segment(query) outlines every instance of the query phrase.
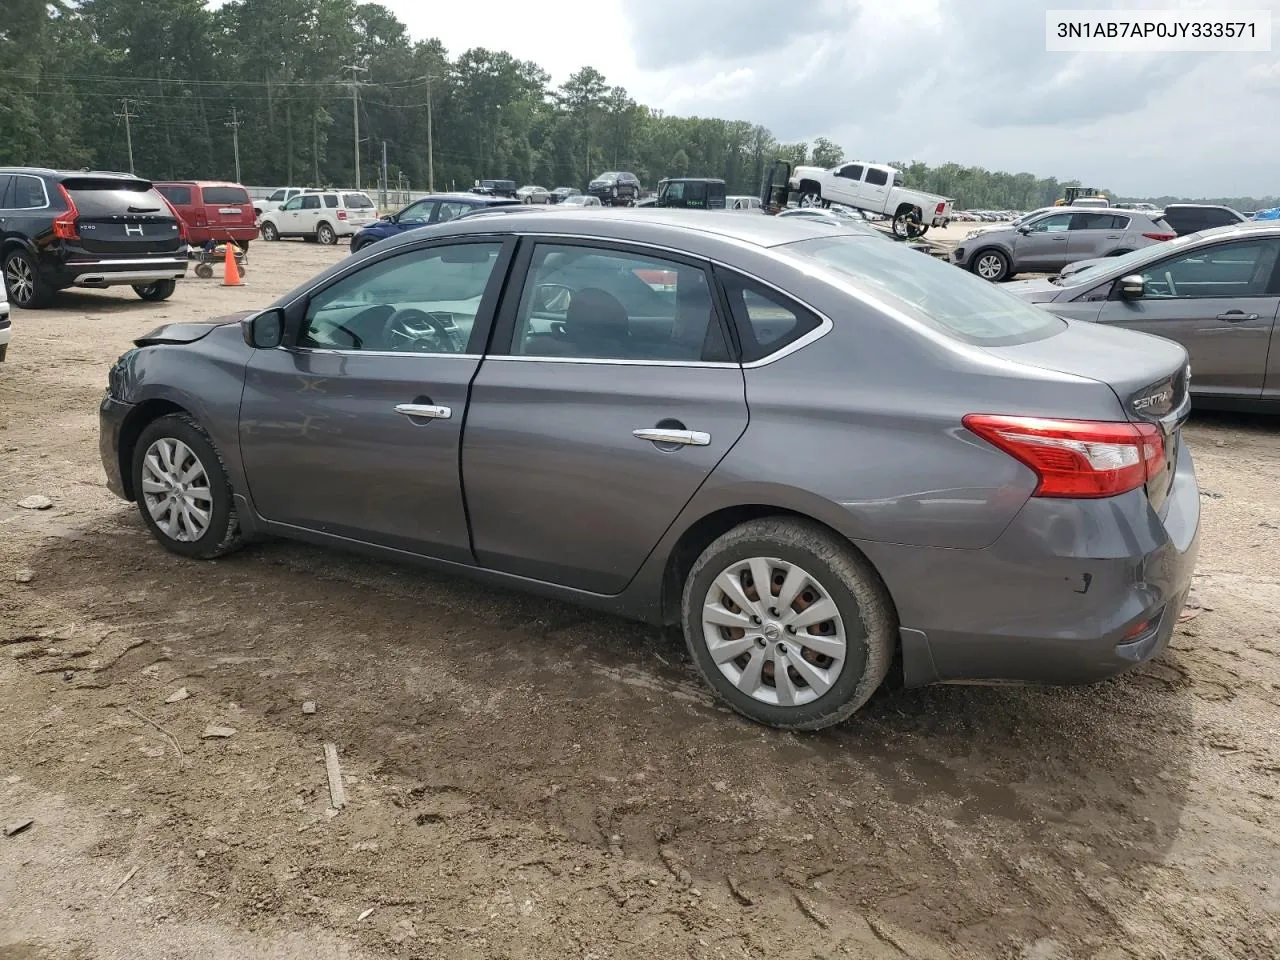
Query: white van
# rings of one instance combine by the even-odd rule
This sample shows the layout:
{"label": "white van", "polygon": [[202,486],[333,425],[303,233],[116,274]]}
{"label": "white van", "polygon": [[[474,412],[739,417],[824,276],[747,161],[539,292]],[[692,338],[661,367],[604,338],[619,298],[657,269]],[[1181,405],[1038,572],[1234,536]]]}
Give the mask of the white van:
{"label": "white van", "polygon": [[265,241],[272,241],[287,237],[301,237],[329,245],[336,243],[339,237],[350,236],[378,219],[376,207],[369,195],[359,191],[332,190],[297,194],[279,208],[264,213],[259,222],[261,238]]}

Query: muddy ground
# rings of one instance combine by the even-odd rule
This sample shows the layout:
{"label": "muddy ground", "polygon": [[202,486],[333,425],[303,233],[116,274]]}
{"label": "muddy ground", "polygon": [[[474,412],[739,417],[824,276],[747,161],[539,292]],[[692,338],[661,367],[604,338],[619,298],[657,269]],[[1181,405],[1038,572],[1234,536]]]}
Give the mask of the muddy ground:
{"label": "muddy ground", "polygon": [[[245,288],[187,279],[169,303],[145,305],[129,291],[63,294],[49,312],[17,312],[9,362],[0,367],[0,825],[30,827],[0,841],[0,959],[22,958],[668,958],[1025,958],[1029,960],[1276,957],[1280,949],[1280,710],[1280,437],[1268,418],[1198,418],[1188,429],[1203,486],[1204,528],[1195,617],[1181,626],[1166,656],[1110,683],[1075,689],[946,687],[881,695],[843,727],[817,736],[774,733],[727,713],[708,698],[677,643],[643,627],[454,579],[287,543],[259,544],[216,563],[186,562],[158,548],[129,506],[107,493],[98,457],[96,409],[109,365],[136,336],[167,320],[203,317],[264,303],[339,257],[343,250],[284,243],[255,245]],[[321,747],[338,746],[349,805],[332,812]],[[18,508],[32,494],[52,499],[47,511]],[[229,739],[202,739],[208,725],[235,728]]]}

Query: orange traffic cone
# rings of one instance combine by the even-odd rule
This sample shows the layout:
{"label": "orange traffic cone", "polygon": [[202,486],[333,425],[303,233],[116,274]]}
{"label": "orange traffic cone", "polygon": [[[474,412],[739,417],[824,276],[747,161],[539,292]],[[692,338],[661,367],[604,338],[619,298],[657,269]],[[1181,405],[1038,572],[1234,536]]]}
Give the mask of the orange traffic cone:
{"label": "orange traffic cone", "polygon": [[225,258],[224,277],[223,286],[236,286],[243,285],[236,260],[235,251],[235,245],[229,241],[225,245]]}

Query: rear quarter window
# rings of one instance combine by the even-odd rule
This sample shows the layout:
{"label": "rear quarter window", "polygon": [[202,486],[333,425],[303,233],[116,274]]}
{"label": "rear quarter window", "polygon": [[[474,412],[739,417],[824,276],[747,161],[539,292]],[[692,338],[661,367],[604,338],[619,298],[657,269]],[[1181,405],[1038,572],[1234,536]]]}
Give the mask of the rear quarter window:
{"label": "rear quarter window", "polygon": [[977,277],[933,257],[895,243],[878,242],[877,238],[844,235],[804,240],[775,248],[780,252],[826,268],[864,294],[958,340],[980,346],[1002,346],[1047,338],[1064,329],[1065,322]]}
{"label": "rear quarter window", "polygon": [[230,204],[241,205],[250,203],[250,199],[246,190],[239,187],[229,187],[220,186],[216,187],[202,187],[203,202],[207,204]]}
{"label": "rear quarter window", "polygon": [[159,186],[156,189],[173,204],[177,206],[189,206],[192,202],[192,191],[190,187],[182,186]]}

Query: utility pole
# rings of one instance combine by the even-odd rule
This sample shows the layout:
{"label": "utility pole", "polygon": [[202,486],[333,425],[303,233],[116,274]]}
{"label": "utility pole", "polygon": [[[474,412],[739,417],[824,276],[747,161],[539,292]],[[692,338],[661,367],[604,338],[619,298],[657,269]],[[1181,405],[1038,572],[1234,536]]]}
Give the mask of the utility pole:
{"label": "utility pole", "polygon": [[353,140],[355,189],[360,189],[361,183],[359,120],[358,94],[359,82],[356,78],[357,73],[369,71],[366,67],[355,64],[343,64],[341,69],[351,71],[351,87],[353,111]]}
{"label": "utility pole", "polygon": [[383,206],[387,206],[388,177],[387,154],[387,141],[383,138],[382,145],[382,156],[380,186],[380,200]]}
{"label": "utility pole", "polygon": [[432,76],[427,74],[427,130],[428,152],[428,191],[434,193],[433,134],[432,98],[431,87]]}
{"label": "utility pole", "polygon": [[135,170],[131,136],[131,119],[137,118],[138,114],[131,112],[135,101],[125,97],[121,102],[121,110],[114,115],[119,119],[124,119],[126,130],[126,135],[129,163],[129,171],[131,175],[136,175]]}
{"label": "utility pole", "polygon": [[238,146],[238,132],[243,123],[238,120],[237,108],[233,105],[232,110],[232,119],[223,124],[232,130],[235,167],[235,183],[241,183],[241,173],[240,158]]}

